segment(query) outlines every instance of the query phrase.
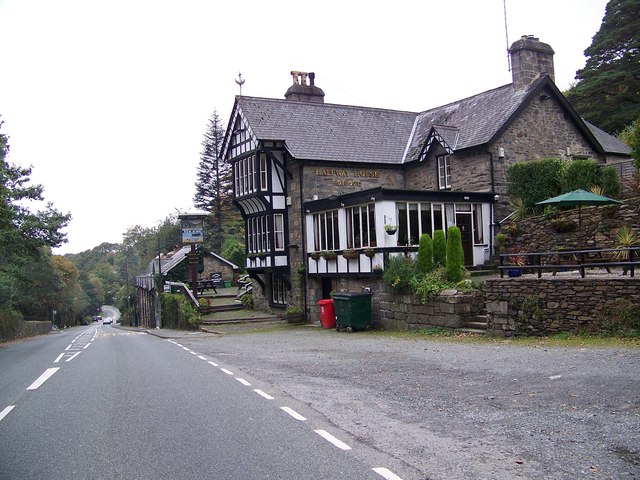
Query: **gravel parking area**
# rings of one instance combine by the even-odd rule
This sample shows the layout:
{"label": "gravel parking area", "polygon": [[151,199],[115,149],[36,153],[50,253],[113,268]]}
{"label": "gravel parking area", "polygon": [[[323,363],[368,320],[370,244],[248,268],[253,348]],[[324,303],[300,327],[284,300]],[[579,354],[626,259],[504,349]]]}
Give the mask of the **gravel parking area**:
{"label": "gravel parking area", "polygon": [[350,334],[302,326],[293,329],[252,332],[184,338],[180,342],[199,352],[216,357],[304,403],[369,448],[389,454],[401,465],[396,473],[405,480],[484,479],[501,480],[524,479],[640,479],[640,349],[522,347],[507,342],[485,343],[458,343],[445,340],[410,340],[377,334],[361,333]]}

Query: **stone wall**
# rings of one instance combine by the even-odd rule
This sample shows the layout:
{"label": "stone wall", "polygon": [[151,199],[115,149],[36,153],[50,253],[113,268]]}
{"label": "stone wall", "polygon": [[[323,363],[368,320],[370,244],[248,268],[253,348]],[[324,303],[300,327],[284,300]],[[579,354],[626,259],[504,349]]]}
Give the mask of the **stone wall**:
{"label": "stone wall", "polygon": [[640,277],[581,278],[577,275],[572,277],[564,276],[538,278],[534,276],[525,276],[517,278],[490,279],[485,282],[485,294],[489,333],[506,336],[531,335],[546,335],[559,332],[598,331],[603,323],[615,317],[616,308],[629,308],[637,310],[640,306]]}
{"label": "stone wall", "polygon": [[378,294],[379,318],[374,326],[386,329],[399,330],[439,327],[450,328],[462,328],[467,322],[471,321],[484,310],[484,299],[481,291],[459,292],[455,290],[445,290],[430,300],[427,304],[423,304],[419,296],[404,293],[397,293],[385,285]]}
{"label": "stone wall", "polygon": [[[508,235],[509,244],[520,246],[522,250],[527,252],[548,251],[556,251],[560,248],[571,249],[616,248],[616,234],[622,226],[629,226],[638,238],[640,238],[640,197],[624,198],[624,204],[617,206],[591,207],[583,207],[581,211],[582,225],[573,232],[558,232],[554,230],[551,220],[541,215],[503,224],[500,231]],[[579,221],[579,215],[578,208],[559,213],[555,218],[572,220],[578,227]]]}

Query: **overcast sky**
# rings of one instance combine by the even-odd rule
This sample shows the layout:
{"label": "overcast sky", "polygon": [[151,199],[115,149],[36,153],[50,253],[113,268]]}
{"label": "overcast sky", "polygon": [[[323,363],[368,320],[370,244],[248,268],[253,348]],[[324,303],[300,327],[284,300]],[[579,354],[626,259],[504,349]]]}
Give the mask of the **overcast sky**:
{"label": "overcast sky", "polygon": [[[425,0],[385,2],[374,0],[277,1],[251,0],[222,2],[207,0],[0,0],[0,114],[5,122],[1,131],[10,137],[10,163],[33,167],[32,182],[44,185],[46,199],[74,218],[66,231],[69,241],[54,253],[77,253],[107,242],[122,243],[122,233],[135,224],[150,228],[174,212],[191,210],[202,139],[211,114],[217,109],[226,126],[238,87],[235,80],[240,71],[245,81],[243,95],[282,98],[291,81],[290,70],[314,71],[327,103],[348,104],[418,112],[510,83],[503,0]],[[530,33],[554,48],[556,83],[561,90],[567,89],[585,63],[584,53],[604,16],[607,0],[506,0],[509,44]]]}

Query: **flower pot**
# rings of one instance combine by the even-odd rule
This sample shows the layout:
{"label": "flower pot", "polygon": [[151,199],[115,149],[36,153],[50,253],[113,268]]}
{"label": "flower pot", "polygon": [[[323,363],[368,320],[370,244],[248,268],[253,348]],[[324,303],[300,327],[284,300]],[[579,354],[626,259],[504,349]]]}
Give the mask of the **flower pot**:
{"label": "flower pot", "polygon": [[388,230],[385,230],[388,235],[392,235],[391,236],[396,234],[397,230],[398,229],[392,229]]}
{"label": "flower pot", "polygon": [[516,268],[511,268],[507,270],[508,276],[512,278],[519,277],[522,275],[522,269]]}

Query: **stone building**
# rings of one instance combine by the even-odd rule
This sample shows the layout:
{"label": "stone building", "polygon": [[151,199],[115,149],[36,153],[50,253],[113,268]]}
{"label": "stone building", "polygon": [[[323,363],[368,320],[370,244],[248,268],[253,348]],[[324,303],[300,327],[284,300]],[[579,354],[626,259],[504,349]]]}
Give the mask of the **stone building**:
{"label": "stone building", "polygon": [[376,319],[376,295],[386,255],[417,250],[419,235],[455,225],[461,229],[466,266],[484,265],[493,251],[494,225],[508,214],[506,167],[518,162],[555,156],[566,160],[592,158],[604,164],[625,164],[629,159],[630,148],[581,118],[554,84],[553,49],[536,38],[525,36],[511,45],[512,83],[446,105],[417,113],[324,103],[324,91],[315,85],[314,73],[292,72],[293,84],[282,99],[236,96],[222,150],[223,157],[233,165],[235,203],[242,213],[246,225],[247,270],[254,282],[254,302],[260,306],[275,308],[297,305],[316,318],[316,301],[329,297],[330,292],[371,288]]}

